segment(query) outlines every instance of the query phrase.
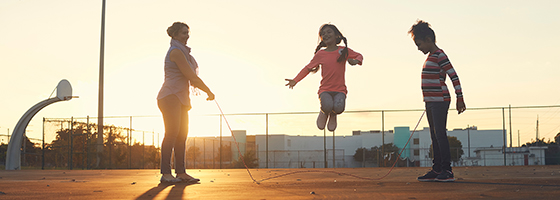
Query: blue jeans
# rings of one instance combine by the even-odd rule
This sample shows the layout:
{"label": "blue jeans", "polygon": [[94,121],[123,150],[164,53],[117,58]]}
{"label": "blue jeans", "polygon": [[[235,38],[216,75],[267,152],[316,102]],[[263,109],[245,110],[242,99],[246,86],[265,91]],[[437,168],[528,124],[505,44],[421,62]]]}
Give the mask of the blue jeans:
{"label": "blue jeans", "polygon": [[429,124],[432,143],[433,161],[433,165],[432,169],[437,172],[441,172],[443,170],[452,170],[451,165],[451,159],[449,143],[446,130],[447,117],[450,104],[449,100],[444,102],[425,102],[426,112]]}
{"label": "blue jeans", "polygon": [[319,96],[320,101],[321,105],[321,111],[327,115],[331,113],[339,114],[343,112],[345,109],[345,102],[346,96],[344,93],[340,92],[335,92],[325,91],[327,92],[322,92]]}
{"label": "blue jeans", "polygon": [[171,162],[172,152],[175,152],[175,174],[181,174],[185,173],[185,164],[186,142],[188,131],[188,114],[189,106],[183,105],[176,95],[168,95],[168,96],[158,100],[158,105],[163,117],[165,129],[165,134],[161,148],[161,174],[171,174]]}

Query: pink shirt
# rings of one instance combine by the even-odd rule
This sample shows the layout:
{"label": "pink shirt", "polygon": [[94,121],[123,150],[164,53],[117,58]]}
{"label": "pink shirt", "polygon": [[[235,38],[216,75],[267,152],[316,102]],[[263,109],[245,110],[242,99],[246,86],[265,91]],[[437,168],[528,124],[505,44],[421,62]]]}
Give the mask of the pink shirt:
{"label": "pink shirt", "polygon": [[[319,94],[326,91],[341,92],[347,95],[347,88],[345,84],[345,70],[346,62],[337,62],[337,60],[340,55],[340,52],[345,48],[339,45],[338,50],[334,51],[326,51],[323,49],[317,52],[312,59],[309,64],[304,67],[294,79],[294,81],[299,82],[309,74],[309,70],[316,67],[320,65],[322,69],[321,70],[322,79],[320,85],[318,93]],[[348,59],[354,59],[359,60],[359,65],[361,65],[363,60],[363,56],[349,48],[348,49]]]}

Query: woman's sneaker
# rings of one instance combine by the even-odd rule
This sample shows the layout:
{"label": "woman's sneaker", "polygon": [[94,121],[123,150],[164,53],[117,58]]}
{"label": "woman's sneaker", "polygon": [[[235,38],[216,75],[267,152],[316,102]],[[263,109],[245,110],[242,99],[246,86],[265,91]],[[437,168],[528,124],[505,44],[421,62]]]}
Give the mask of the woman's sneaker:
{"label": "woman's sneaker", "polygon": [[172,176],[170,176],[162,175],[161,180],[160,178],[160,183],[163,184],[174,184],[180,182],[181,182],[181,180]]}
{"label": "woman's sneaker", "polygon": [[436,180],[436,177],[442,173],[439,173],[433,170],[431,170],[424,175],[417,178],[418,181],[425,182],[432,182]]}
{"label": "woman's sneaker", "polygon": [[454,175],[452,171],[446,170],[443,171],[443,172],[438,175],[435,179],[435,181],[442,182],[451,182],[455,181]]}
{"label": "woman's sneaker", "polygon": [[195,178],[187,174],[179,174],[181,175],[177,175],[177,180],[178,178],[181,182],[190,184],[195,183],[197,183],[201,180],[197,178]]}

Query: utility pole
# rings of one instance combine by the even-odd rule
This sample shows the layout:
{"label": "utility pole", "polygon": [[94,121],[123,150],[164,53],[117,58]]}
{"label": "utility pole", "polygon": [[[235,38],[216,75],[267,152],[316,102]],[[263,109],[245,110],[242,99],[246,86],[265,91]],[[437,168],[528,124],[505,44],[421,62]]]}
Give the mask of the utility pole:
{"label": "utility pole", "polygon": [[536,130],[536,140],[538,143],[539,137],[539,118],[537,114]]}
{"label": "utility pole", "polygon": [[100,48],[100,54],[99,71],[99,75],[98,108],[98,126],[97,149],[97,168],[102,160],[103,148],[103,103],[104,95],[103,97],[104,91],[103,92],[104,84],[104,46],[105,36],[104,38],[105,32],[105,13],[106,1],[104,0],[102,2],[102,14],[101,25]]}

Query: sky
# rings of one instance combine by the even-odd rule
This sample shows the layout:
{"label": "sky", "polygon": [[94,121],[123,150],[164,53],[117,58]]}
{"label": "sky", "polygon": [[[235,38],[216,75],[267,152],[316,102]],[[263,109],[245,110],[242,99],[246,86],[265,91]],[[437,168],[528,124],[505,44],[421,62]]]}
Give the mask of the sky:
{"label": "sky", "polygon": [[[163,82],[163,62],[170,40],[165,31],[175,20],[187,23],[191,30],[188,44],[200,67],[200,76],[216,95],[216,100],[225,113],[255,113],[318,112],[319,104],[317,97],[320,73],[309,75],[292,90],[285,86],[284,78],[293,78],[311,59],[318,40],[318,28],[325,23],[335,24],[348,39],[349,47],[364,55],[363,66],[346,67],[346,83],[349,89],[346,111],[423,109],[420,81],[421,68],[426,56],[417,50],[407,31],[419,19],[429,22],[436,33],[437,45],[447,53],[460,78],[467,107],[465,114],[449,113],[448,129],[476,126],[480,129],[500,129],[504,126],[502,109],[480,110],[470,108],[547,105],[560,105],[560,95],[558,88],[560,33],[560,1],[445,1],[434,3],[423,1],[309,1],[305,0],[267,1],[250,0],[230,1],[182,1],[108,0],[106,8],[104,116],[134,116],[133,129],[163,133],[163,127],[155,97]],[[27,128],[29,137],[41,138],[42,118],[97,117],[100,45],[101,1],[41,0],[2,0],[0,4],[0,112],[0,136],[12,130],[21,116],[35,104],[49,97],[60,80],[66,79],[72,84],[73,94],[79,98],[50,105],[38,113]],[[509,111],[505,111],[508,132],[514,132],[513,140],[523,143],[535,138],[536,122],[538,115],[540,138],[552,139],[560,130],[560,108],[541,109],[513,109],[510,129]],[[422,112],[385,112],[385,123],[382,127],[379,113],[345,113],[339,116],[338,135],[351,135],[351,130],[392,130],[394,126],[410,126],[412,131]],[[213,102],[205,102],[205,95],[192,97],[191,124],[190,136],[216,136],[220,129],[217,105]],[[315,129],[315,114],[297,115],[270,115],[270,134],[318,135],[324,133]],[[232,129],[246,129],[249,135],[265,133],[264,116],[230,116],[228,121]],[[104,120],[106,124],[129,125],[129,118]],[[428,126],[424,117],[419,126]]]}

